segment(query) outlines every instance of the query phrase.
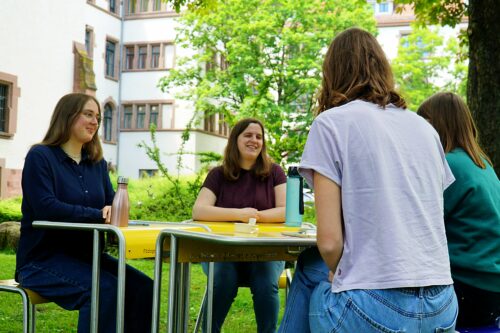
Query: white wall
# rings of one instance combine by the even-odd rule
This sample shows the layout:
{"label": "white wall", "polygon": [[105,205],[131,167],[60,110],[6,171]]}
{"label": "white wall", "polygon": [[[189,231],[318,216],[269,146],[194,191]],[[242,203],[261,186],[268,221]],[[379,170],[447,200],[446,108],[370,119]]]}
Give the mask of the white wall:
{"label": "white wall", "polygon": [[50,0],[35,6],[33,0],[2,0],[0,4],[0,20],[1,24],[0,35],[1,46],[0,59],[0,71],[17,76],[21,93],[18,103],[17,128],[16,133],[12,140],[6,139],[0,139],[0,158],[6,158],[6,168],[21,169],[24,163],[24,158],[30,146],[35,143],[41,141],[48,127],[51,115],[56,103],[61,96],[72,91],[73,85],[73,41],[83,41],[84,37],[83,22],[83,17],[79,15],[68,15],[68,13],[79,13],[83,12],[84,1]]}

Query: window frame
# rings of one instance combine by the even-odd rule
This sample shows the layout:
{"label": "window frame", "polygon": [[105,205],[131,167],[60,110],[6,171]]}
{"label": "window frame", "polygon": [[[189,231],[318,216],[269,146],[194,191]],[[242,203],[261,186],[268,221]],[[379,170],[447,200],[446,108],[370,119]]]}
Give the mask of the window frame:
{"label": "window frame", "polygon": [[[94,52],[95,41],[95,37],[94,28],[88,25],[86,25],[85,30],[85,49],[89,58],[93,58]],[[89,36],[89,38],[87,41],[87,36]]]}
{"label": "window frame", "polygon": [[[123,45],[123,51],[125,55],[124,65],[122,67],[122,72],[147,71],[163,71],[175,68],[176,60],[176,44],[172,41],[156,41],[154,42],[144,42],[128,43]],[[171,55],[172,61],[166,64],[167,57],[166,53],[167,47],[173,47]],[[132,54],[127,52],[134,49],[133,60],[131,60]],[[152,53],[156,48],[159,52]],[[157,63],[157,67],[153,66]],[[133,68],[129,68],[131,64]]]}
{"label": "window frame", "polygon": [[[119,67],[120,69],[119,62],[119,48],[121,47],[118,39],[108,36],[106,36],[105,40],[104,63],[104,74],[105,78],[110,79],[116,81],[118,81],[119,77]],[[107,75],[109,74],[108,70],[109,66],[108,61],[108,43],[112,44],[114,45],[113,66],[113,70],[112,75]]]}
{"label": "window frame", "polygon": [[9,139],[13,138],[16,132],[17,128],[18,102],[20,95],[21,91],[17,84],[18,80],[17,76],[4,72],[0,72],[0,83],[6,87],[5,110],[5,126],[4,130],[0,130],[0,139]]}
{"label": "window frame", "polygon": [[[145,101],[122,101],[122,110],[123,110],[120,122],[122,125],[120,130],[129,131],[149,131],[152,118],[156,120],[155,124],[157,129],[162,130],[170,130],[174,129],[175,119],[175,100],[149,100]],[[169,105],[171,109],[171,118],[169,124],[166,124],[166,127],[163,127],[163,108],[165,105]],[[144,108],[144,113],[142,118],[139,115],[139,109],[142,105]],[[142,127],[139,127],[139,120],[143,119]],[[157,113],[152,113],[153,107],[156,107]],[[126,111],[131,110],[130,116],[127,116]],[[126,123],[130,121],[130,127],[125,127]],[[156,117],[151,117],[152,114],[156,114]]]}

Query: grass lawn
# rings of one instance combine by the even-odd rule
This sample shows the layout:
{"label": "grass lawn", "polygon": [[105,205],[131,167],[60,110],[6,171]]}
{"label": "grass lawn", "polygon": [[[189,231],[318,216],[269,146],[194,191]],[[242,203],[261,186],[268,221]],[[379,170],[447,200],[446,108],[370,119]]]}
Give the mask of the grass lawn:
{"label": "grass lawn", "polygon": [[[77,331],[78,312],[65,310],[52,303],[37,305],[37,333],[51,333],[60,332],[69,333]],[[224,324],[223,332],[235,332],[239,333],[256,332],[256,326],[251,295],[249,288],[240,288],[236,299]],[[22,306],[20,295],[11,293],[0,292],[0,333],[15,333],[22,332]],[[193,330],[202,297],[205,290],[206,278],[199,264],[193,264],[191,272],[190,313],[189,331]],[[15,267],[15,254],[11,252],[0,252],[0,279],[13,279]],[[168,289],[168,265],[164,265],[162,286],[160,331],[165,331],[166,327],[167,293]],[[154,270],[154,260],[129,260],[128,263],[152,277]],[[280,313],[280,320],[283,313],[284,305],[284,289],[280,289],[281,306]]]}

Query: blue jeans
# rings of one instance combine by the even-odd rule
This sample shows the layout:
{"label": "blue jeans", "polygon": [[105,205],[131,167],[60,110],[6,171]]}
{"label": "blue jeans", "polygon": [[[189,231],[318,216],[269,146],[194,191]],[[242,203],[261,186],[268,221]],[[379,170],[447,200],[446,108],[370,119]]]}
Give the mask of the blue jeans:
{"label": "blue jeans", "polygon": [[312,332],[316,333],[327,332],[388,332],[454,332],[458,309],[457,300],[452,286],[436,286],[375,290],[352,290],[335,293],[331,293],[331,284],[328,280],[328,269],[320,257],[316,248],[304,251],[300,256],[290,291],[285,314],[280,327],[280,332]]}
{"label": "blue jeans", "polygon": [[312,292],[321,281],[328,281],[328,276],[329,270],[320,255],[318,249],[315,247],[303,251],[299,256],[291,285],[289,289],[285,311],[278,332],[310,332],[309,323],[309,314],[308,310]]}
{"label": "blue jeans", "polygon": [[[279,311],[279,278],[284,268],[284,262],[280,261],[273,261],[271,262],[222,262],[214,264],[214,303],[212,323],[212,333],[220,332],[225,319],[236,296],[239,286],[249,286],[252,294],[258,333],[275,333]],[[208,263],[202,263],[202,267],[205,273],[207,273]],[[204,331],[206,331],[206,320],[203,324]]]}
{"label": "blue jeans", "polygon": [[[92,264],[63,254],[56,254],[45,259],[29,263],[18,270],[18,281],[23,287],[33,290],[45,298],[54,302],[66,310],[79,310],[78,333],[86,333],[90,331],[91,293]],[[151,325],[153,282],[150,278],[127,264],[126,271],[125,320],[124,326],[125,332],[149,332]],[[117,264],[117,260],[106,254],[102,254],[101,259],[99,316],[98,329],[100,333],[116,332]]]}

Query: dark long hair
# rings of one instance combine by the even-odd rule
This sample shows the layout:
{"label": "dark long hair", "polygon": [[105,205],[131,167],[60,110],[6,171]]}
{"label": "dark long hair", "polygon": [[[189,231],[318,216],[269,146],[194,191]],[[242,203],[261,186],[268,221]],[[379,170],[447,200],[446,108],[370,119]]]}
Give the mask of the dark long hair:
{"label": "dark long hair", "polygon": [[252,123],[259,125],[262,131],[263,142],[261,151],[254,165],[251,170],[256,176],[262,179],[266,178],[270,174],[272,163],[272,159],[268,156],[266,147],[264,126],[261,121],[253,118],[246,118],[237,122],[232,129],[225,149],[223,162],[222,166],[224,175],[226,179],[233,181],[239,178],[241,168],[240,165],[240,154],[237,143],[239,135]]}
{"label": "dark long hair", "polygon": [[435,94],[423,102],[416,113],[428,120],[438,133],[444,150],[447,153],[458,147],[463,148],[476,165],[484,169],[486,166],[482,159],[483,157],[491,166],[492,163],[490,159],[482,149],[478,142],[478,131],[470,111],[466,104],[460,96],[450,92],[444,92]]}
{"label": "dark long hair", "polygon": [[[97,105],[100,118],[101,116],[101,110],[100,105],[96,98],[92,96],[80,93],[71,93],[62,97],[58,102],[53,112],[48,130],[43,140],[40,144],[50,146],[60,146],[70,139],[72,127],[88,101],[93,100]],[[96,130],[96,132],[91,140],[83,145],[83,149],[87,154],[89,159],[94,162],[100,161],[103,157],[102,147]]]}
{"label": "dark long hair", "polygon": [[323,73],[322,84],[318,100],[317,114],[334,107],[342,105],[354,100],[359,99],[374,103],[384,108],[387,104],[391,103],[398,107],[406,108],[406,101],[395,91],[393,74],[384,52],[373,35],[368,32],[358,28],[350,28],[339,34],[330,45],[323,63]]}

